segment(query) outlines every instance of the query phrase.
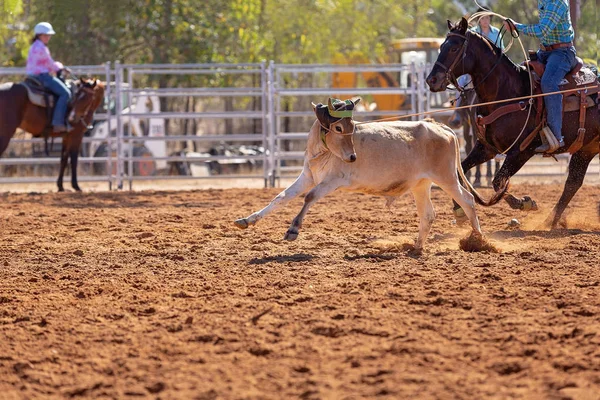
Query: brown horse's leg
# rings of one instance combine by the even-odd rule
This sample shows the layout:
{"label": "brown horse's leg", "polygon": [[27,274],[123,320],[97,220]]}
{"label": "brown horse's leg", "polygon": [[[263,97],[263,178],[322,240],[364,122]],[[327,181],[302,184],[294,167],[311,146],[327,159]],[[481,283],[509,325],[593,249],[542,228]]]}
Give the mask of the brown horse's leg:
{"label": "brown horse's leg", "polygon": [[81,192],[81,189],[78,184],[77,177],[78,158],[79,154],[79,149],[71,149],[70,151],[71,167],[71,180],[72,188],[76,191]]}
{"label": "brown horse's leg", "polygon": [[[524,152],[517,151],[509,153],[501,168],[497,171],[493,181],[493,186],[496,191],[503,187],[504,183],[520,170],[525,163],[535,154],[529,150]],[[504,200],[508,203],[511,208],[527,211],[532,210],[537,210],[537,204],[529,196],[519,199],[507,192],[504,197]]]}
{"label": "brown horse's leg", "polygon": [[70,157],[71,165],[71,180],[72,188],[77,191],[81,191],[77,179],[77,169],[78,157],[84,134],[84,128],[83,124],[80,128],[79,125],[75,130],[68,134],[63,140],[63,144],[61,154],[61,159],[59,175],[57,182],[59,192],[64,191],[63,182],[64,173]]}
{"label": "brown horse's leg", "polygon": [[64,173],[67,165],[69,154],[66,139],[63,142],[61,152],[61,158],[60,165],[59,174],[57,182],[58,190],[60,192],[64,192],[63,181]]}
{"label": "brown horse's leg", "polygon": [[565,209],[573,197],[582,185],[585,177],[588,165],[598,152],[584,152],[580,150],[573,155],[569,163],[569,171],[563,192],[558,202],[555,206],[550,216],[546,219],[545,224],[555,229]]}
{"label": "brown horse's leg", "polygon": [[[465,142],[465,150],[467,155],[470,154],[473,149],[473,143],[474,145],[473,136],[472,125],[470,116],[468,111],[464,111],[461,113],[461,117],[463,120],[463,134]],[[466,178],[470,179],[471,175],[471,170],[464,170]]]}
{"label": "brown horse's leg", "polygon": [[[19,121],[16,115],[9,114],[5,114],[4,118],[0,119],[0,156],[2,155],[8,146],[11,139],[14,135],[19,125]],[[10,109],[6,108],[5,111],[10,113]]]}

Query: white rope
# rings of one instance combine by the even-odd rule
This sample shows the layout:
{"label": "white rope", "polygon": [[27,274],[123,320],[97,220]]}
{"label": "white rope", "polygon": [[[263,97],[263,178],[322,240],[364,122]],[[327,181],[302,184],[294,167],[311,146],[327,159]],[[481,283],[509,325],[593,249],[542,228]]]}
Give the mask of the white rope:
{"label": "white rope", "polygon": [[[505,150],[501,154],[505,154],[513,148],[521,138],[528,124],[531,114],[532,108],[533,110],[532,97],[529,102],[529,109],[526,121],[521,131],[513,143]],[[506,21],[508,18],[496,13],[489,11],[483,11],[472,14],[468,21],[470,25],[474,20],[479,20],[479,18],[487,16],[495,16],[499,18],[503,21]],[[521,39],[519,35],[517,35],[517,38],[523,53],[525,63],[527,69],[528,67],[529,58]],[[510,34],[510,42],[508,47],[503,50],[505,54],[511,47],[514,41],[514,37],[510,28],[507,32]],[[533,84],[532,75],[533,74],[529,73],[530,87],[530,95],[533,96]],[[473,0],[480,8],[482,8],[476,0]],[[500,42],[503,38],[499,36]]]}

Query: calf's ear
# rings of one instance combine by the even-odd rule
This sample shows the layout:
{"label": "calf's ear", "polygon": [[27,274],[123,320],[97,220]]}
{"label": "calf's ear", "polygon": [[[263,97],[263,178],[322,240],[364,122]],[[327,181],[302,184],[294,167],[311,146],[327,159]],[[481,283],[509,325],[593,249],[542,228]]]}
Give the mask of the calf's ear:
{"label": "calf's ear", "polygon": [[327,128],[329,127],[330,123],[330,117],[329,115],[327,106],[323,105],[324,104],[319,103],[314,110],[317,118],[321,124],[323,126]]}

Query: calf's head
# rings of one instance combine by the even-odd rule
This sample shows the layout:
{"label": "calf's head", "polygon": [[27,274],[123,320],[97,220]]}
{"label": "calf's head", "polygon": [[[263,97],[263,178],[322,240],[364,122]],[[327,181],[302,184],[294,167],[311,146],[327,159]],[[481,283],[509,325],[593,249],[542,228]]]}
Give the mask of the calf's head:
{"label": "calf's head", "polygon": [[352,113],[360,98],[356,100],[347,100],[343,101],[329,98],[327,105],[312,103],[313,108],[320,125],[320,133],[321,141],[327,149],[337,157],[348,163],[356,161],[356,154],[353,141],[353,134],[355,127],[355,123],[352,117]]}

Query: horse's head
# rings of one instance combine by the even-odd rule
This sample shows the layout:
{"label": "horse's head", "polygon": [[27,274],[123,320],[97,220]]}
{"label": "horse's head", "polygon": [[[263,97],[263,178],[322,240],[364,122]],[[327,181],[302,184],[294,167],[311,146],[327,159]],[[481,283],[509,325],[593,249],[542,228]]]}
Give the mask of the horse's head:
{"label": "horse's head", "polygon": [[432,70],[426,80],[429,87],[432,92],[437,92],[444,91],[450,82],[456,85],[456,77],[466,73],[470,73],[473,68],[473,58],[469,57],[467,49],[469,41],[468,24],[467,19],[463,18],[458,24],[454,25],[448,20],[449,31],[444,42],[440,48],[440,53]]}
{"label": "horse's head", "polygon": [[[76,83],[76,89],[71,102],[71,111],[69,115],[69,122],[72,124],[78,124],[81,120],[95,111],[102,102],[104,94],[104,85],[95,79],[93,80],[82,80]],[[92,121],[86,121],[87,125]]]}
{"label": "horse's head", "polygon": [[320,125],[320,136],[321,140],[327,149],[337,157],[346,162],[352,162],[356,161],[356,155],[353,140],[353,135],[355,127],[355,122],[352,117],[353,110],[360,100],[347,100],[343,101],[329,98],[327,107],[320,103],[312,106]]}

